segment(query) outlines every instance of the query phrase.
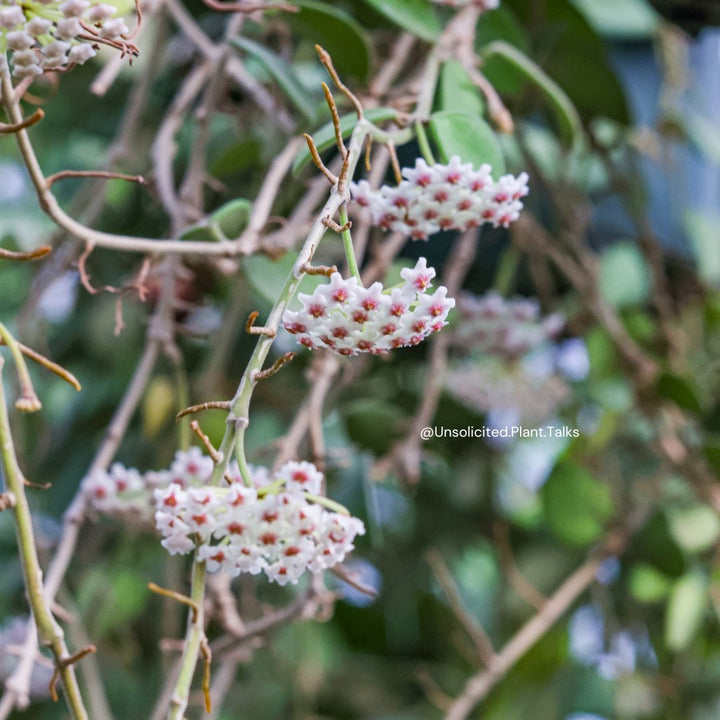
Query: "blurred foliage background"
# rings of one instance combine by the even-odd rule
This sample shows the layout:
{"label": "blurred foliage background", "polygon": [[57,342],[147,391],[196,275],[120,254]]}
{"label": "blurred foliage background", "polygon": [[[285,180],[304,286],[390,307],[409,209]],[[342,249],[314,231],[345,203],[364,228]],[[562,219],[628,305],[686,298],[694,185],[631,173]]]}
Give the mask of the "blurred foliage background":
{"label": "blurred foliage background", "polygon": [[[486,720],[630,718],[708,720],[720,717],[720,520],[710,500],[720,463],[720,242],[720,155],[717,17],[700,3],[648,3],[643,0],[506,0],[479,20],[477,47],[502,39],[534,60],[577,107],[584,139],[570,151],[563,137],[563,117],[529,77],[501,57],[488,57],[482,69],[512,113],[517,131],[498,138],[508,171],[531,173],[527,209],[563,254],[581,244],[597,273],[597,287],[579,288],[523,239],[529,228],[485,230],[464,287],[480,296],[501,281],[508,295],[538,297],[545,311],[563,311],[568,319],[564,339],[578,339],[562,402],[545,409],[538,424],[575,427],[581,436],[491,443],[477,438],[436,438],[424,443],[420,480],[411,484],[386,458],[405,432],[428,387],[427,346],[355,363],[331,391],[324,419],[330,494],[365,520],[368,530],[350,564],[380,595],[370,599],[329,577],[343,595],[325,622],[292,622],[244,648],[218,718],[265,720],[419,720],[442,717],[447,698],[456,696],[481,663],[438,578],[440,555],[465,606],[499,649],[536,610],[516,575],[524,577],[539,605],[616,529],[631,527],[631,539],[603,562],[596,581],[500,681],[472,716]],[[57,251],[44,264],[0,264],[0,309],[19,338],[71,369],[84,385],[79,394],[50,376],[34,372],[44,412],[13,421],[25,474],[53,488],[31,493],[42,557],[51,558],[63,515],[120,400],[144,343],[147,320],[156,298],[124,300],[124,331],[114,336],[115,296],[86,293],[77,280],[78,243],[56,230],[40,210],[11,138],[0,143],[0,237],[3,247],[29,249],[52,237]],[[422,0],[308,2],[296,14],[247,19],[238,53],[250,75],[267,87],[283,112],[268,116],[242,90],[230,90],[211,122],[205,207],[211,213],[240,198],[254,199],[268,165],[293,133],[318,131],[327,121],[314,42],[327,47],[346,82],[362,95],[402,30],[418,38],[405,72],[422,63],[451,13]],[[67,626],[72,643],[94,642],[113,718],[148,718],[175,650],[160,641],[182,636],[185,613],[148,591],[147,582],[182,588],[189,568],[183,558],[169,558],[153,536],[98,518],[86,523],[59,602],[74,616]],[[188,395],[171,361],[162,359],[118,453],[118,461],[142,469],[167,467],[178,445],[174,414],[184,404],[231,396],[254,344],[242,327],[249,310],[265,311],[294,256],[280,252],[222,266],[193,257],[180,293],[187,306],[177,315]],[[103,168],[138,80],[150,76],[139,122],[119,165],[120,171],[147,173],[153,136],[195,57],[193,46],[162,13],[153,20],[154,39],[101,97],[87,91],[100,67],[93,63],[32,87],[47,116],[31,133],[45,172]],[[98,186],[70,179],[56,186],[61,203],[99,228],[145,237],[166,237],[169,225],[153,190],[117,180]],[[307,391],[309,360],[305,354],[255,393],[248,443],[252,462],[267,465]],[[0,677],[9,676],[27,610],[10,514],[0,512]],[[586,300],[597,293],[620,320],[624,332],[659,369],[652,381],[640,387],[617,346]],[[485,102],[459,65],[443,64],[433,108],[484,116]],[[505,423],[444,392],[431,425],[455,429]],[[94,285],[126,283],[137,270],[138,257],[96,249],[89,261]],[[244,579],[235,586],[243,614],[286,603],[297,590]],[[289,217],[315,173],[308,163],[285,180],[272,214]],[[423,253],[440,269],[457,238],[448,233],[403,249],[404,262]],[[37,668],[37,699],[22,718],[66,718],[65,710],[46,699],[44,670]],[[186,8],[212,40],[220,39],[227,18],[194,1]],[[188,165],[196,125],[188,112],[177,136],[176,176]],[[525,390],[506,402],[506,418],[518,420],[543,393]],[[213,442],[222,437],[224,415],[209,413],[201,421]],[[413,142],[399,149],[401,164],[411,165],[419,150]],[[687,457],[703,465],[707,484],[687,469]],[[466,133],[458,142],[472,155],[475,139]],[[243,223],[236,204],[228,222]]]}

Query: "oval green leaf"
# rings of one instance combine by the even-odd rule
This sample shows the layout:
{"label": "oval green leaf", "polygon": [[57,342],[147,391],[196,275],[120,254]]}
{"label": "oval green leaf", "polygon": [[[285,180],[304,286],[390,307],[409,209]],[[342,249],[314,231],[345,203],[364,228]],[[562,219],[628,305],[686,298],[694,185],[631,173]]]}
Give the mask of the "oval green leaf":
{"label": "oval green leaf", "polygon": [[486,59],[492,58],[501,59],[538,88],[548,100],[554,112],[560,133],[561,138],[566,145],[572,147],[579,143],[582,135],[582,124],[577,110],[565,91],[532,60],[517,48],[503,41],[494,41],[484,47],[481,52],[481,58]]}
{"label": "oval green leaf", "polygon": [[484,163],[490,164],[493,170],[493,176],[497,178],[505,172],[505,166],[501,148],[493,130],[481,117],[462,112],[443,111],[432,114],[428,126],[433,140],[439,151],[442,162],[448,162],[451,157],[456,155],[466,162],[471,162],[477,169]]}
{"label": "oval green leaf", "polygon": [[358,78],[364,81],[368,78],[371,66],[371,52],[370,45],[364,30],[351,15],[333,5],[315,0],[293,0],[299,12],[285,15],[285,22],[294,30],[311,40],[313,44],[319,44],[330,53],[336,68],[341,75]]}
{"label": "oval green leaf", "polygon": [[561,462],[555,468],[543,488],[542,495],[546,521],[554,534],[563,541],[573,545],[584,546],[599,538],[603,532],[605,523],[613,515],[613,505],[609,490],[584,469],[569,462]]}
{"label": "oval green leaf", "polygon": [[457,60],[451,59],[442,64],[440,73],[439,96],[439,102],[440,110],[447,111],[458,111],[479,116],[483,115],[485,105],[479,91],[461,64]]}
{"label": "oval green leaf", "polygon": [[289,63],[260,44],[244,37],[235,37],[230,41],[233,46],[246,52],[256,59],[273,78],[296,108],[311,123],[316,117],[316,105],[308,97],[308,92]]}
{"label": "oval green leaf", "polygon": [[432,4],[426,0],[365,0],[368,4],[387,18],[403,29],[420,38],[429,42],[434,42],[440,35],[442,27]]}
{"label": "oval green leaf", "polygon": [[680,578],[674,585],[671,592],[666,613],[664,638],[666,646],[672,651],[679,652],[687,648],[699,631],[708,601],[708,581],[700,572],[693,571]]}

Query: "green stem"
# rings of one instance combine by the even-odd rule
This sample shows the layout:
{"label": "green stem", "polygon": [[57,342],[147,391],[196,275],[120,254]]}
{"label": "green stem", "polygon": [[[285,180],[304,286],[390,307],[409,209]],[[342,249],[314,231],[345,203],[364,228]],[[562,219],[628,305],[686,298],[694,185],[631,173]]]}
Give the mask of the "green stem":
{"label": "green stem", "polygon": [[[362,283],[361,277],[358,267],[353,245],[351,232],[349,227],[341,232],[349,272]],[[348,224],[347,204],[343,204],[339,209],[338,213],[340,226],[344,226]]]}
{"label": "green stem", "polygon": [[[189,399],[190,395],[187,375],[182,363],[179,359],[174,365],[179,411],[187,407],[190,403]],[[192,433],[190,427],[190,419],[187,417],[183,417],[178,424],[178,447],[182,450],[187,450],[191,444]]]}
{"label": "green stem", "polygon": [[[214,466],[209,485],[220,486],[234,451],[244,483],[252,484],[245,455],[244,444],[245,432],[249,422],[249,406],[257,380],[257,373],[261,371],[274,340],[274,334],[260,336],[233,397],[224,435],[218,450],[223,459]],[[197,617],[193,623],[192,613],[189,619],[180,672],[174,688],[168,720],[183,720],[184,712],[187,707],[190,690],[204,633],[202,615],[205,587],[205,565],[196,560],[193,564],[191,598],[198,607]],[[327,228],[323,222],[326,217],[333,218],[349,199],[347,189],[341,192],[336,185],[316,219],[281,290],[280,294],[265,323],[265,327],[274,331],[279,328],[283,314],[293,297],[305,275],[305,267],[311,260]],[[354,170],[361,155],[364,140],[373,127],[368,121],[361,119],[353,132],[349,146],[348,179],[352,178]]]}
{"label": "green stem", "polygon": [[[21,388],[21,397],[16,406],[19,409],[29,409],[40,410],[40,402],[34,390],[27,365],[20,349],[15,339],[3,323],[0,322],[0,337],[9,349],[14,360]],[[24,402],[29,407],[20,407],[19,404]]]}
{"label": "green stem", "polygon": [[493,286],[496,291],[502,295],[507,295],[511,289],[517,272],[521,256],[517,248],[511,244],[504,251],[501,257]]}
{"label": "green stem", "polygon": [[15,519],[17,540],[27,595],[40,642],[51,650],[62,681],[64,692],[71,715],[74,720],[88,720],[88,715],[84,705],[73,666],[64,662],[69,655],[64,639],[63,631],[53,617],[46,599],[33,531],[31,511],[25,493],[24,478],[18,464],[11,433],[8,413],[2,378],[3,358],[0,358],[0,450],[3,470],[8,490],[14,498],[13,514]]}
{"label": "green stem", "polygon": [[434,165],[436,161],[435,160],[424,125],[421,120],[416,120],[414,125],[416,133],[416,136],[420,151],[426,161],[430,165]]}
{"label": "green stem", "polygon": [[204,605],[206,570],[205,562],[199,562],[195,556],[193,564],[191,591],[190,597],[195,606],[188,618],[188,626],[180,669],[171,700],[168,716],[168,720],[183,720],[188,703],[192,682],[204,635]]}

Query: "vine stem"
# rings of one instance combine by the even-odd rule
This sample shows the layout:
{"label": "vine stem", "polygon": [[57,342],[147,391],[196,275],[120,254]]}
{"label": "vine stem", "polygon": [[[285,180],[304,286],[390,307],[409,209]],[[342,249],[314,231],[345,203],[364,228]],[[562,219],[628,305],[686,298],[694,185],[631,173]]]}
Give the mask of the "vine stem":
{"label": "vine stem", "polygon": [[360,275],[353,244],[351,231],[348,225],[348,216],[346,204],[343,204],[339,209],[338,213],[339,217],[339,224],[345,228],[341,234],[347,263],[349,272],[362,284],[362,280]]}
{"label": "vine stem", "polygon": [[66,660],[70,655],[65,644],[63,632],[53,616],[45,596],[40,565],[33,530],[31,513],[25,492],[25,481],[17,460],[12,437],[6,400],[2,379],[4,359],[0,357],[0,449],[3,469],[8,490],[14,498],[13,514],[15,519],[17,540],[27,594],[40,642],[50,648],[54,657],[56,666],[59,672],[69,709],[74,720],[88,720],[88,714],[84,706],[74,669]]}
{"label": "vine stem", "polygon": [[[276,332],[260,336],[244,372],[231,403],[225,433],[218,449],[221,459],[214,467],[209,483],[216,486],[220,485],[234,451],[244,482],[248,484],[252,483],[244,452],[244,435],[249,422],[249,407],[257,379],[257,374],[261,371],[273,343],[283,315],[306,273],[303,268],[311,261],[327,229],[323,221],[327,217],[333,218],[346,204],[349,198],[348,189],[339,190],[339,183],[332,187],[330,196],[314,222],[264,326]],[[189,618],[179,672],[173,691],[168,720],[182,720],[188,704],[191,685],[195,670],[204,633],[202,609],[204,600],[206,571],[204,563],[193,562],[191,597],[197,608]],[[367,135],[373,133],[374,126],[365,119],[360,119],[353,132],[348,150],[347,178],[352,178]]]}
{"label": "vine stem", "polygon": [[196,665],[204,635],[204,604],[206,577],[206,564],[195,557],[193,564],[190,598],[194,604],[193,610],[188,617],[188,626],[181,664],[171,699],[168,720],[183,720],[188,703],[189,696]]}

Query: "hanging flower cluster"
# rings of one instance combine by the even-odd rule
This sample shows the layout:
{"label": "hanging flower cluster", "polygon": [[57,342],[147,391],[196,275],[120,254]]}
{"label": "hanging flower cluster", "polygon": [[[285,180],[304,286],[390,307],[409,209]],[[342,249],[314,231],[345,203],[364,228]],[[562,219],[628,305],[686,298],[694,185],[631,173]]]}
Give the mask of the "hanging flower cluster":
{"label": "hanging flower cluster", "polygon": [[387,230],[403,233],[416,240],[423,240],[442,230],[466,230],[487,223],[497,226],[507,227],[518,218],[523,206],[521,200],[528,192],[526,172],[516,177],[508,174],[496,181],[492,178],[490,165],[484,164],[476,172],[471,164],[462,164],[458,156],[453,156],[447,165],[437,164],[430,166],[422,159],[417,160],[414,168],[403,168],[402,175],[405,179],[396,187],[385,185],[374,191],[366,180],[351,184],[351,192],[355,202],[369,210],[373,223]]}
{"label": "hanging flower cluster", "polygon": [[[192,487],[201,487],[208,481],[213,468],[213,461],[195,446],[186,451],[178,451],[170,468],[158,471],[150,471],[142,474],[136,469],[126,467],[119,463],[114,463],[108,471],[101,470],[88,475],[82,482],[83,491],[89,507],[100,513],[120,518],[124,521],[135,525],[151,527],[154,525],[154,504],[153,493],[155,489],[163,489],[174,483],[185,489]],[[241,481],[237,465],[232,464],[229,471],[230,476],[237,482]],[[268,478],[262,478],[263,467],[253,471],[253,478],[259,482],[263,480],[269,482]]]}
{"label": "hanging flower cluster", "polygon": [[458,8],[473,4],[478,6],[484,11],[496,9],[500,6],[500,0],[431,0],[435,3],[449,7]]}
{"label": "hanging flower cluster", "polygon": [[564,378],[555,372],[543,372],[529,363],[516,362],[510,364],[499,356],[489,356],[476,360],[467,360],[451,364],[445,378],[446,387],[455,400],[478,414],[491,414],[509,420],[510,424],[520,424],[537,425],[551,417],[561,407],[567,403],[571,396],[571,390]]}
{"label": "hanging flower cluster", "polygon": [[186,452],[179,451],[169,469],[142,473],[115,463],[109,472],[96,472],[83,480],[83,490],[89,505],[97,511],[137,523],[156,527],[163,537],[162,544],[172,554],[184,554],[198,548],[198,555],[212,572],[222,570],[236,576],[243,572],[257,574],[264,571],[268,578],[281,584],[296,583],[306,569],[316,573],[334,566],[352,551],[355,537],[366,532],[360,519],[326,508],[322,503],[333,504],[318,496],[322,492],[323,476],[314,465],[306,462],[287,462],[274,476],[264,467],[251,467],[252,486],[248,487],[242,481],[237,464],[232,464],[225,479],[232,480],[230,487],[207,486],[213,467],[212,460],[195,447]]}
{"label": "hanging flower cluster", "polygon": [[455,342],[474,351],[501,356],[509,360],[521,357],[554,340],[565,326],[565,320],[563,314],[557,313],[545,317],[541,316],[539,303],[534,299],[517,298],[505,300],[499,293],[490,292],[480,297],[465,292],[459,299],[458,306],[460,321],[454,335]]}
{"label": "hanging flower cluster", "polygon": [[17,3],[13,0],[0,0],[0,72],[7,72],[7,62],[5,53],[9,52],[12,63],[12,75],[19,79],[40,75],[47,70],[60,70],[83,63],[95,56],[97,44],[102,43],[123,47],[121,38],[129,31],[121,15],[129,8],[95,0],[39,0],[35,2]]}
{"label": "hanging flower cluster", "polygon": [[365,289],[356,278],[343,279],[338,272],[332,275],[329,282],[318,286],[312,295],[298,294],[303,309],[299,311],[286,310],[283,317],[283,325],[287,331],[297,336],[299,342],[310,349],[327,348],[343,355],[353,355],[363,352],[380,354],[394,348],[415,345],[445,326],[448,313],[455,306],[455,300],[447,297],[447,289],[441,285],[432,295],[427,292],[436,273],[434,269],[428,267],[425,258],[420,258],[414,268],[405,268],[400,272],[404,281],[400,286],[387,290],[378,282]]}
{"label": "hanging flower cluster", "polygon": [[254,574],[265,573],[269,579],[281,584],[296,583],[306,570],[317,573],[334,566],[353,550],[355,537],[365,533],[364,525],[359,519],[330,510],[315,502],[322,487],[323,476],[314,465],[306,462],[290,462],[281,467],[270,486],[248,487],[237,482],[228,487],[192,487],[186,490],[174,482],[164,489],[155,491],[157,528],[164,535],[162,543],[172,554],[189,552],[198,547],[198,557],[205,561],[210,572],[222,570],[234,576],[244,572]]}

